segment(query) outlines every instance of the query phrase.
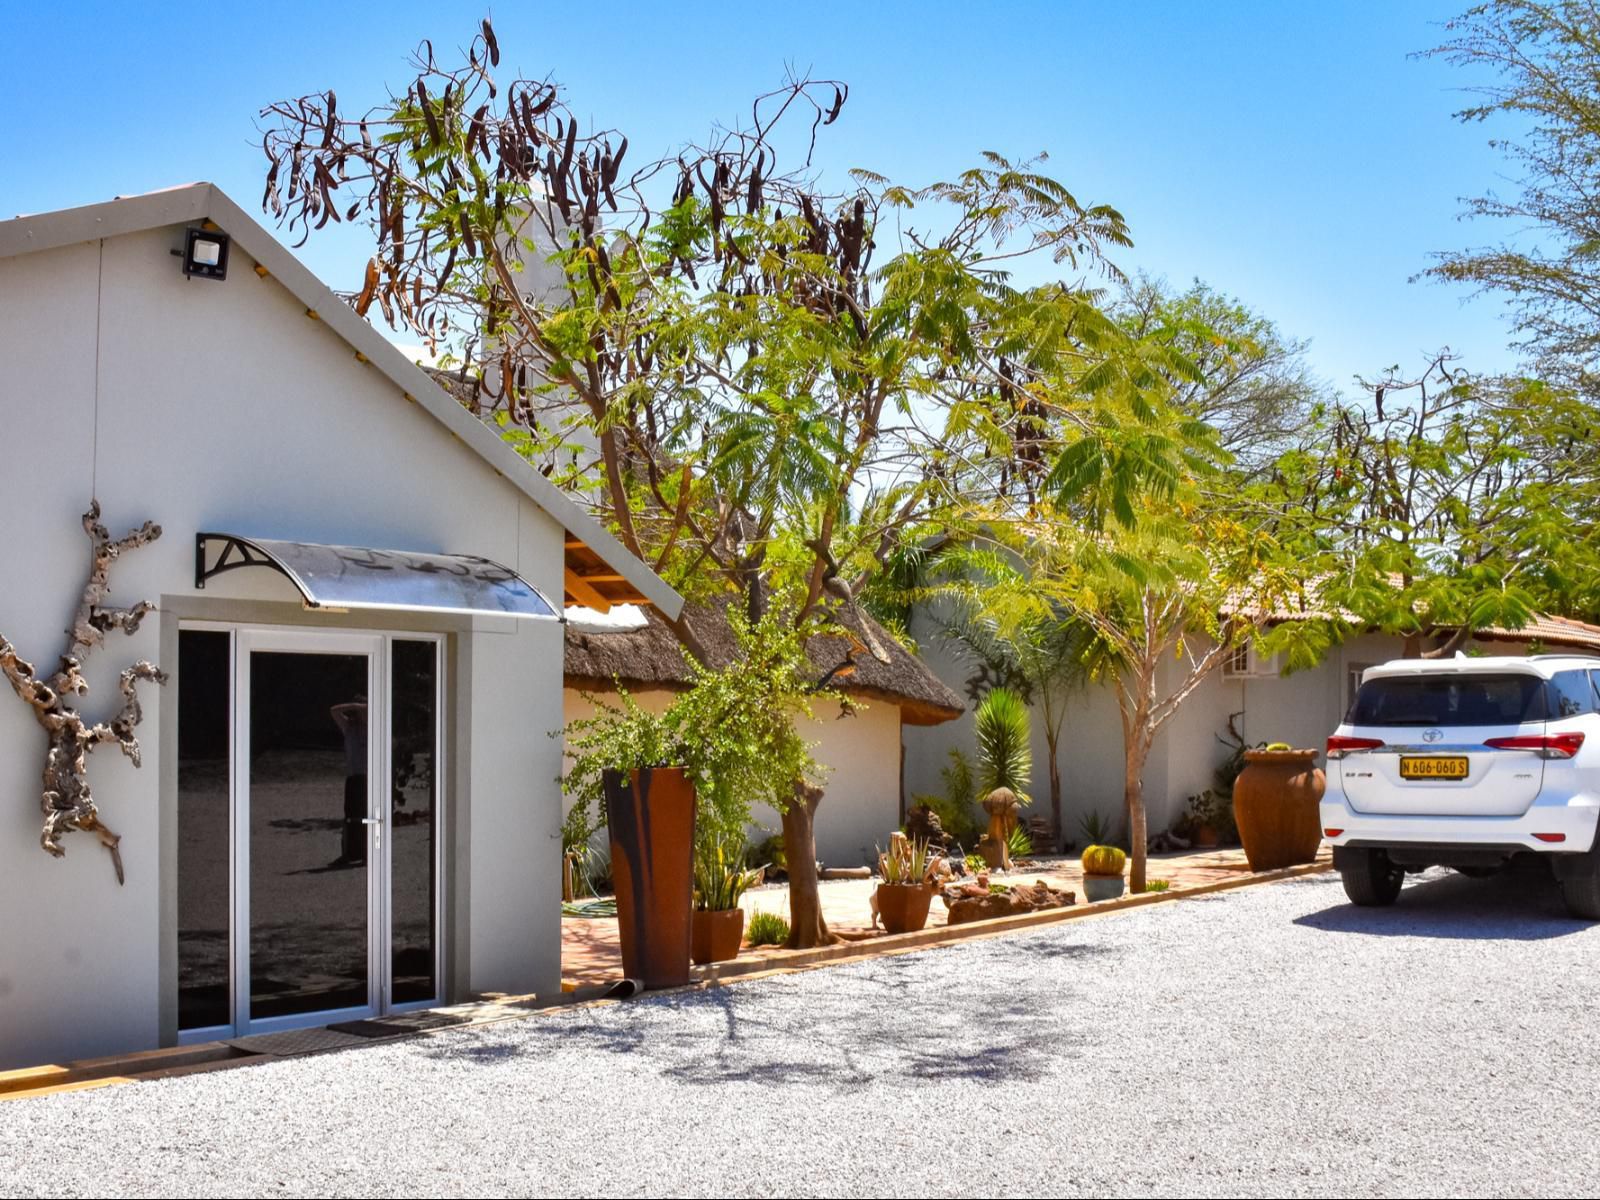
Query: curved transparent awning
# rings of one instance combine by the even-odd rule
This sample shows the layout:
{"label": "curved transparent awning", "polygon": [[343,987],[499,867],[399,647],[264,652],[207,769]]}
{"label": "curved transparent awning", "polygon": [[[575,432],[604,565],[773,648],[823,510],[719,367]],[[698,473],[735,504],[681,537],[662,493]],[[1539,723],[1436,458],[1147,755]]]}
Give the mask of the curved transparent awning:
{"label": "curved transparent awning", "polygon": [[227,572],[248,567],[265,567],[286,576],[302,595],[307,606],[322,609],[372,609],[461,614],[487,614],[540,619],[561,619],[560,610],[511,568],[477,556],[419,553],[246,537],[229,533],[204,532],[197,534],[195,587],[203,589],[207,580]]}

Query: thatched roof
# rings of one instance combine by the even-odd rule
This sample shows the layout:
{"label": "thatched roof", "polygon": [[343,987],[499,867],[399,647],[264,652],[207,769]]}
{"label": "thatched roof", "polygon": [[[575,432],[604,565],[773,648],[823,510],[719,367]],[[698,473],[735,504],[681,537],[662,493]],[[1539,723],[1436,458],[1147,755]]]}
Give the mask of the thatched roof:
{"label": "thatched roof", "polygon": [[[568,624],[565,651],[565,680],[568,686],[602,691],[615,686],[681,688],[690,677],[679,641],[652,608],[645,608],[645,624],[638,628],[599,631]],[[848,694],[898,705],[905,724],[932,725],[955,719],[966,711],[963,700],[873,621],[873,634],[890,660],[884,664],[867,648],[856,650],[854,672],[836,680],[834,686]],[[724,603],[686,605],[684,615],[715,666],[733,662],[737,648]],[[843,634],[813,636],[807,653],[820,674],[842,663],[851,648],[851,639]],[[839,612],[837,622],[861,635],[860,621],[872,621]]]}

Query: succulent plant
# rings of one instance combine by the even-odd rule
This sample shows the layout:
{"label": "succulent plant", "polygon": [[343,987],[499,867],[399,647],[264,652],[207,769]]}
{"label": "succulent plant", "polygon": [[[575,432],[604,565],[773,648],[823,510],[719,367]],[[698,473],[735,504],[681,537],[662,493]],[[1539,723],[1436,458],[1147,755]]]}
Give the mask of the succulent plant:
{"label": "succulent plant", "polygon": [[1125,851],[1115,847],[1100,845],[1091,845],[1084,850],[1081,859],[1082,868],[1085,874],[1113,876],[1122,874],[1126,861]]}

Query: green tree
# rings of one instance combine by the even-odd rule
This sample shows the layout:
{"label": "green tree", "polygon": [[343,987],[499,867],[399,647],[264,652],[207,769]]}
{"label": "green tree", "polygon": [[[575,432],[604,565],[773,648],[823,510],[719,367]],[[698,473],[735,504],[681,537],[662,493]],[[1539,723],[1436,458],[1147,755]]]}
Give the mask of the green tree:
{"label": "green tree", "polygon": [[1506,298],[1520,335],[1542,378],[1593,397],[1600,379],[1600,142],[1600,15],[1590,0],[1494,0],[1475,6],[1446,26],[1449,37],[1432,53],[1487,81],[1473,88],[1480,100],[1456,114],[1464,123],[1486,123],[1497,117],[1508,131],[1491,143],[1504,153],[1514,173],[1508,195],[1492,194],[1468,200],[1467,215],[1486,219],[1508,232],[1497,244],[1444,253],[1430,273],[1434,278],[1468,283]]}
{"label": "green tree", "polygon": [[[554,82],[500,76],[501,51],[487,21],[458,62],[441,63],[429,42],[419,48],[410,84],[354,117],[329,90],[264,108],[267,207],[294,233],[364,219],[376,244],[355,306],[461,354],[467,403],[563,485],[590,499],[627,547],[689,594],[736,590],[758,620],[774,594],[796,594],[790,617],[804,633],[853,606],[899,545],[952,522],[974,500],[1025,508],[1048,488],[1080,496],[1085,513],[1131,512],[1139,489],[1182,471],[1182,448],[1155,428],[1159,370],[1182,367],[1176,351],[1132,339],[1102,308],[1092,276],[1117,276],[1105,253],[1129,241],[1123,217],[1107,205],[1084,204],[1038,165],[991,155],[953,179],[913,189],[860,170],[839,191],[824,192],[810,163],[815,136],[840,115],[848,91],[842,83],[796,78],[755,101],[747,121],[636,166],[620,130],[584,130]],[[806,857],[790,851],[794,900],[792,945],[826,940]],[[1084,277],[1019,290],[1010,272],[1032,257]],[[808,829],[816,802],[780,793],[773,803]],[[686,621],[674,629],[696,659],[707,658]],[[1062,432],[1071,431],[1072,460],[1060,467]]]}
{"label": "green tree", "polygon": [[1404,637],[1407,656],[1448,657],[1485,627],[1520,628],[1539,610],[1579,615],[1596,612],[1600,548],[1596,535],[1594,500],[1600,493],[1600,465],[1592,445],[1600,414],[1587,402],[1533,381],[1475,378],[1442,353],[1413,375],[1391,368],[1366,386],[1368,401],[1327,409],[1306,449],[1280,459],[1275,486],[1262,492],[1303,524],[1318,527],[1301,552],[1321,564],[1314,603],[1353,627],[1374,628]]}
{"label": "green tree", "polygon": [[944,637],[976,668],[967,688],[976,701],[994,684],[1010,689],[1027,704],[1038,706],[1047,750],[1047,770],[1052,823],[1058,839],[1063,833],[1060,743],[1069,698],[1089,682],[1093,634],[1062,605],[1040,600],[1014,559],[979,549],[946,554],[939,566],[940,582],[922,585],[921,591]]}

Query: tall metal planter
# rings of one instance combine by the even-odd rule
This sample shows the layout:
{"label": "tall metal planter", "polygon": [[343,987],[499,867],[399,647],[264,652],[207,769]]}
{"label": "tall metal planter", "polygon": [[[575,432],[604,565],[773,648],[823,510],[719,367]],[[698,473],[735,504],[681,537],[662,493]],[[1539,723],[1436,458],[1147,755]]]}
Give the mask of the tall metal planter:
{"label": "tall metal planter", "polygon": [[652,768],[625,775],[619,771],[605,771],[601,782],[605,797],[624,974],[651,989],[687,984],[690,975],[693,881],[692,866],[695,820],[695,791],[682,768]]}

